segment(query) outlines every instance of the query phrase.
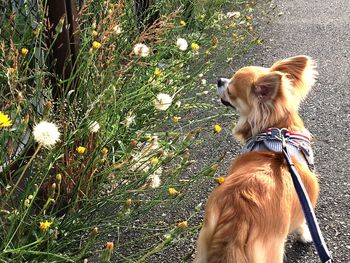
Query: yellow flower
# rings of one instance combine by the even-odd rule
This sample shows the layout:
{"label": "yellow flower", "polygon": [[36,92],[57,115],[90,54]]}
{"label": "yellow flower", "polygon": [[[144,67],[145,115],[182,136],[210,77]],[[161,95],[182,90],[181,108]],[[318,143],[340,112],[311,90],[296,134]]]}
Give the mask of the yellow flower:
{"label": "yellow flower", "polygon": [[98,41],[93,41],[92,46],[92,48],[97,50],[98,49],[101,47],[101,43],[97,42]]}
{"label": "yellow flower", "polygon": [[210,55],[210,51],[208,50],[206,50],[205,53],[205,55],[208,55],[206,56]]}
{"label": "yellow flower", "polygon": [[192,50],[195,51],[199,50],[199,45],[196,43],[192,43],[191,46]]}
{"label": "yellow flower", "polygon": [[49,222],[48,220],[43,221],[45,222],[40,222],[40,225],[39,226],[40,230],[44,232],[48,230],[53,222]]}
{"label": "yellow flower", "polygon": [[215,126],[214,124],[214,132],[216,133],[220,133],[222,129],[222,127],[221,126],[216,124]]}
{"label": "yellow flower", "polygon": [[157,157],[153,157],[152,159],[151,157],[150,163],[153,165],[157,165],[159,163],[159,159]]}
{"label": "yellow flower", "polygon": [[172,187],[168,188],[168,192],[170,196],[174,196],[178,194],[178,191],[174,188],[170,188]]}
{"label": "yellow flower", "polygon": [[216,182],[219,184],[220,184],[224,183],[225,179],[225,177],[224,176],[220,176],[216,178]]}
{"label": "yellow flower", "polygon": [[186,24],[187,23],[183,20],[181,20],[180,23],[180,25],[185,26]]}
{"label": "yellow flower", "polygon": [[92,36],[94,36],[94,37],[98,35],[98,32],[94,30],[92,32]]}
{"label": "yellow flower", "polygon": [[188,221],[183,221],[178,223],[178,227],[182,229],[186,229],[188,226]]}
{"label": "yellow flower", "polygon": [[246,20],[249,21],[253,18],[250,16],[246,16]]}
{"label": "yellow flower", "polygon": [[25,56],[26,56],[29,51],[27,48],[22,48],[21,50],[21,54]]}
{"label": "yellow flower", "polygon": [[82,146],[80,146],[76,148],[76,151],[80,154],[84,154],[86,152],[86,148]]}
{"label": "yellow flower", "polygon": [[253,26],[249,26],[248,28],[251,32],[252,31],[254,30]]}
{"label": "yellow flower", "polygon": [[178,123],[181,119],[182,118],[178,116],[174,116],[172,119],[173,123]]}
{"label": "yellow flower", "polygon": [[108,150],[105,146],[101,151],[102,154],[105,155],[108,153]]}
{"label": "yellow flower", "polygon": [[8,117],[9,116],[0,111],[0,128],[7,127],[11,126],[12,124],[12,122],[11,119]]}
{"label": "yellow flower", "polygon": [[202,21],[205,19],[205,15],[200,15],[199,19]]}
{"label": "yellow flower", "polygon": [[229,28],[229,26],[225,25],[224,28],[226,30],[230,29]]}
{"label": "yellow flower", "polygon": [[154,72],[154,74],[156,78],[160,77],[162,73],[160,69],[157,67]]}
{"label": "yellow flower", "polygon": [[131,198],[128,198],[126,202],[126,205],[131,206],[133,202]]}

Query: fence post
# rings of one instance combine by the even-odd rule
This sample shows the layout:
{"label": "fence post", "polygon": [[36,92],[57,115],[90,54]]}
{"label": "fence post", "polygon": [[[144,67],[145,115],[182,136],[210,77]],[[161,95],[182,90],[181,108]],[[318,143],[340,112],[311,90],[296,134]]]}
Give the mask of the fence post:
{"label": "fence post", "polygon": [[[49,27],[48,29],[50,45],[51,44],[56,33],[56,28],[62,26],[62,32],[57,37],[54,43],[51,57],[52,61],[51,65],[52,69],[59,79],[63,80],[67,79],[74,72],[74,64],[78,54],[79,48],[79,38],[78,15],[76,5],[74,0],[48,0],[48,13]],[[62,87],[57,84],[57,80],[54,79],[53,99],[56,99],[64,93],[64,87]]]}
{"label": "fence post", "polygon": [[134,0],[134,11],[136,18],[138,27],[141,32],[144,28],[149,26],[153,24],[159,17],[159,11],[157,11],[152,14],[150,14],[150,7],[153,3],[153,0]]}

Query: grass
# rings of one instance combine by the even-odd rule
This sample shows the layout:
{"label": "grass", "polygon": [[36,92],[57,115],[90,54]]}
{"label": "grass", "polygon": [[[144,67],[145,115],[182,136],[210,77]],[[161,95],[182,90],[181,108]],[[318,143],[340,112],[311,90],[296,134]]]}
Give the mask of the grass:
{"label": "grass", "polygon": [[[0,221],[0,262],[75,262],[94,257],[97,261],[146,262],[153,255],[161,252],[198,230],[200,226],[191,224],[191,219],[200,211],[200,207],[193,209],[186,218],[171,217],[159,225],[155,219],[161,217],[161,210],[182,202],[191,186],[203,177],[212,180],[224,156],[218,156],[190,177],[183,176],[192,168],[191,152],[203,142],[217,135],[212,124],[204,129],[194,129],[195,123],[208,121],[224,112],[202,99],[209,92],[214,92],[214,86],[207,84],[205,79],[218,56],[225,61],[232,55],[218,40],[220,35],[231,34],[235,53],[240,53],[243,40],[258,41],[251,26],[250,7],[237,2],[241,12],[240,16],[228,18],[221,12],[224,1],[197,2],[179,1],[157,1],[150,13],[159,13],[159,19],[140,33],[131,2],[117,1],[87,1],[80,12],[80,50],[71,75],[64,80],[50,71],[50,58],[53,46],[46,43],[47,33],[45,26],[44,5],[39,7],[37,19],[42,21],[33,29],[32,17],[23,17],[29,7],[23,5],[21,11],[5,14],[11,18],[3,27],[0,54],[1,116],[12,121],[11,125],[0,125]],[[59,140],[53,138],[54,128],[38,129],[43,121],[51,123],[59,130]],[[188,44],[187,50],[180,50],[176,43],[178,38],[184,38]],[[190,116],[200,109],[208,115],[195,121]],[[143,44],[142,49],[135,49],[136,44]],[[57,27],[55,38],[62,32]],[[52,139],[50,146],[45,135]],[[150,218],[144,217],[153,212]]]}

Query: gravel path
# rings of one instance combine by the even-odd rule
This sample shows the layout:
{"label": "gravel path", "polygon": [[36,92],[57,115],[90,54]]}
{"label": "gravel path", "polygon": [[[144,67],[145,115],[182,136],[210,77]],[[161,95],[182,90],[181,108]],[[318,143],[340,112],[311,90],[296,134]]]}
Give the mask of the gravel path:
{"label": "gravel path", "polygon": [[[258,5],[259,13],[269,13],[272,9],[274,14],[271,20],[267,19],[258,19],[257,31],[265,41],[263,45],[257,47],[250,51],[241,59],[237,60],[231,65],[218,65],[217,75],[213,76],[212,83],[218,77],[224,76],[228,77],[236,70],[243,66],[251,64],[263,66],[269,66],[276,60],[300,54],[308,55],[317,60],[319,75],[319,79],[308,98],[302,105],[301,113],[307,127],[315,136],[314,150],[316,154],[316,162],[321,188],[316,214],[329,249],[332,251],[335,262],[350,262],[350,180],[349,176],[350,164],[350,142],[348,134],[350,118],[350,67],[349,63],[350,37],[350,0],[334,0],[330,1],[318,0],[309,1],[299,0],[278,0]],[[236,156],[240,147],[230,136],[230,120],[223,116],[219,121],[226,130],[214,139],[203,144],[200,149],[196,149],[193,155],[197,162],[196,166],[200,167],[209,162],[225,151],[231,152],[221,172],[226,170],[230,159]],[[302,262],[313,263],[320,262],[312,245],[303,245],[296,242],[291,236],[286,245],[285,262],[290,263]],[[149,262],[179,262],[182,257],[194,250],[195,242],[197,235],[182,241],[173,247],[151,258]],[[193,192],[183,203],[180,210],[174,209],[174,215],[187,215],[200,201],[204,203],[215,184],[209,184],[206,180],[193,187]],[[192,220],[193,224],[201,221],[203,214]]]}
{"label": "gravel path", "polygon": [[[319,75],[319,80],[308,98],[303,104],[301,112],[306,125],[316,138],[314,146],[317,167],[321,188],[320,197],[316,211],[320,225],[329,248],[333,253],[335,262],[350,262],[350,179],[349,175],[350,165],[350,142],[348,134],[350,119],[350,79],[349,75],[350,67],[349,61],[350,37],[349,29],[350,25],[350,1],[344,0],[325,1],[321,0],[306,1],[300,0],[292,0],[275,2],[276,8],[275,12],[278,14],[268,26],[263,26],[261,34],[266,44],[254,51],[255,65],[270,65],[274,60],[300,54],[306,54],[317,60]],[[312,246],[305,246],[289,241],[286,252],[286,262],[319,262]]]}

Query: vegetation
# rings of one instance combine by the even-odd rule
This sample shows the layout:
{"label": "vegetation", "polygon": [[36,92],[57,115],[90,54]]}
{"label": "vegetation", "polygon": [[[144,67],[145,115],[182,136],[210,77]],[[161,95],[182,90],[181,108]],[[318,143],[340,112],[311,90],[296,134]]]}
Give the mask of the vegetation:
{"label": "vegetation", "polygon": [[[0,262],[78,262],[90,257],[99,262],[147,262],[148,257],[164,249],[177,238],[198,230],[199,226],[191,224],[191,218],[174,218],[171,224],[158,225],[156,221],[136,224],[146,214],[165,204],[169,205],[179,202],[196,179],[206,177],[211,181],[223,157],[222,155],[189,179],[182,181],[181,176],[193,163],[190,152],[202,142],[198,137],[202,130],[193,127],[194,121],[189,114],[194,108],[212,112],[203,122],[222,113],[211,104],[200,102],[207,93],[215,94],[215,87],[206,83],[205,75],[215,63],[216,55],[232,56],[232,46],[236,47],[233,52],[241,52],[241,44],[246,38],[255,43],[261,41],[255,36],[251,20],[251,4],[236,0],[237,12],[223,13],[224,0],[200,2],[158,0],[150,7],[148,15],[156,14],[160,16],[150,25],[141,26],[136,20],[132,1],[116,0],[111,1],[86,1],[79,12],[80,48],[71,75],[63,79],[50,70],[55,61],[49,60],[53,45],[48,45],[45,12],[45,0],[37,9],[35,18],[28,12],[29,6],[13,6],[8,21],[3,22],[0,43],[0,221]],[[231,35],[232,45],[228,54],[217,38],[221,34]],[[222,130],[219,125],[205,128],[212,131],[210,136],[216,136]],[[55,29],[55,39],[62,34],[63,20]],[[216,181],[221,182],[225,179],[220,176]],[[199,206],[191,215],[199,213]]]}

